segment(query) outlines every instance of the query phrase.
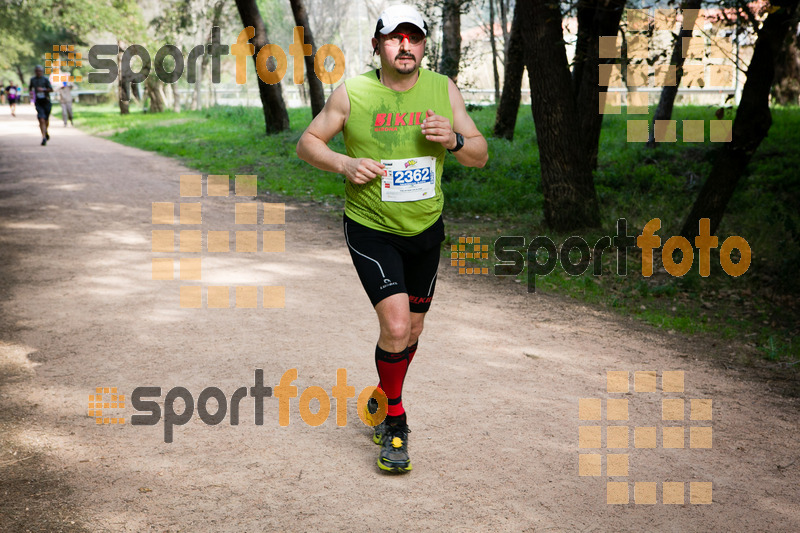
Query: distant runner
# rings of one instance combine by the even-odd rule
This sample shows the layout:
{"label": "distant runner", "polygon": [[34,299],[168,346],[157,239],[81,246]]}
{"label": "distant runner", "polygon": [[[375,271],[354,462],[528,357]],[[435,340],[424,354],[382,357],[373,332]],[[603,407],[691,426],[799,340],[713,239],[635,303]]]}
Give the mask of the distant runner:
{"label": "distant runner", "polygon": [[[297,146],[298,156],[319,169],[346,175],[346,205],[343,219],[345,239],[359,278],[380,320],[380,334],[374,354],[381,388],[388,399],[388,413],[383,423],[375,425],[373,441],[382,446],[377,462],[380,469],[393,472],[408,472],[412,468],[407,445],[408,432],[407,419],[401,396],[406,371],[413,358],[434,291],[444,231],[442,216],[443,199],[441,185],[444,160],[448,150],[464,166],[483,167],[488,159],[487,144],[466,111],[462,96],[454,83],[445,76],[418,67],[424,56],[428,26],[416,8],[397,4],[386,9],[378,19],[372,43],[374,54],[379,55],[382,67],[348,80],[334,91],[325,106],[302,135]],[[347,155],[334,152],[326,145],[342,131]],[[377,423],[378,402],[374,397],[367,403],[367,419]]]}
{"label": "distant runner", "polygon": [[72,105],[73,101],[71,92],[74,86],[71,82],[64,81],[59,89],[59,97],[62,113],[62,117],[65,128],[67,125],[67,121],[74,126],[73,120]]}
{"label": "distant runner", "polygon": [[51,108],[50,93],[53,92],[53,88],[48,78],[43,76],[44,71],[42,66],[38,65],[35,68],[35,76],[31,78],[29,85],[29,91],[31,94],[31,98],[35,105],[40,128],[42,135],[42,140],[41,145],[45,146],[50,137],[48,131]]}
{"label": "distant runner", "polygon": [[18,102],[18,88],[12,84],[6,87],[5,86],[5,91],[8,103],[9,104],[12,116],[15,116],[16,105]]}

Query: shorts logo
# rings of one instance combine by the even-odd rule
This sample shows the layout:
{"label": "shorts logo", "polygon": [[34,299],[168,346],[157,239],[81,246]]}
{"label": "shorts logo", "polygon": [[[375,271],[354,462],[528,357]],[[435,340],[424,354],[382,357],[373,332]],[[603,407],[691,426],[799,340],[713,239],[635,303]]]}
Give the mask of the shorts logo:
{"label": "shorts logo", "polygon": [[397,285],[397,283],[385,278],[383,281],[384,284],[380,287],[380,290],[382,290],[388,287],[392,286]]}
{"label": "shorts logo", "polygon": [[431,296],[425,297],[419,297],[411,295],[409,295],[409,299],[410,303],[419,304],[426,304],[431,302],[432,301],[432,297]]}

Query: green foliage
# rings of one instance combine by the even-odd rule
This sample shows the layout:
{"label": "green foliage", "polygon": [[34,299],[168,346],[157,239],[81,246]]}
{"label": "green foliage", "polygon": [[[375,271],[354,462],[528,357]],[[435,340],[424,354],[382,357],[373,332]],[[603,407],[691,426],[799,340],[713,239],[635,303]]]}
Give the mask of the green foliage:
{"label": "green foliage", "polygon": [[3,51],[0,61],[0,71],[8,72],[19,66],[25,75],[32,74],[33,66],[43,63],[44,53],[52,51],[53,44],[86,44],[90,33],[99,30],[108,31],[123,39],[132,39],[140,35],[144,27],[139,7],[134,0],[114,0],[110,2],[101,0],[11,0],[0,2],[0,47]]}

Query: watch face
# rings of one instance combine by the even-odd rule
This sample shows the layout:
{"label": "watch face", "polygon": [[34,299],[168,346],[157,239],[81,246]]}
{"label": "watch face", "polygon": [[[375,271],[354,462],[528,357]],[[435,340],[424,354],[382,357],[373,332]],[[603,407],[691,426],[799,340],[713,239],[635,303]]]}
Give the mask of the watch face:
{"label": "watch face", "polygon": [[462,148],[464,144],[464,140],[463,135],[457,132],[455,133],[456,137],[456,141],[457,141],[456,145],[453,149],[449,149],[450,152],[455,152]]}

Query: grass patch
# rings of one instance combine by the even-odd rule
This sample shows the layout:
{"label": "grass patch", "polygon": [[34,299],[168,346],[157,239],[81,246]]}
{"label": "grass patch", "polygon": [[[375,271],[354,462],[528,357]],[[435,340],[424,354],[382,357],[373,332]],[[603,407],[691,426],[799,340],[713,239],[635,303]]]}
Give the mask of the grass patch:
{"label": "grass patch", "polygon": [[[640,249],[629,250],[626,276],[617,275],[616,255],[609,251],[603,255],[601,275],[570,276],[558,265],[550,275],[536,278],[536,290],[553,292],[629,314],[653,326],[682,333],[712,333],[723,338],[738,339],[760,351],[766,359],[797,369],[799,360],[800,280],[795,274],[800,260],[800,172],[800,112],[792,108],[775,108],[771,131],[756,153],[734,195],[717,234],[720,244],[730,235],[742,235],[753,251],[751,269],[741,278],[731,278],[720,269],[718,253],[711,256],[712,276],[702,279],[697,272],[697,257],[692,270],[680,279],[665,274],[657,260],[655,276],[642,277]],[[311,118],[308,108],[289,109],[292,131],[266,137],[261,108],[223,107],[178,113],[146,114],[136,111],[121,117],[114,106],[76,107],[76,123],[83,129],[118,142],[180,159],[184,164],[210,174],[256,173],[260,189],[305,200],[343,205],[343,177],[320,171],[298,160],[295,145]],[[653,149],[626,140],[626,115],[607,115],[601,136],[595,183],[602,214],[602,229],[583,236],[592,247],[602,235],[614,236],[618,218],[627,219],[629,235],[638,235],[646,221],[660,218],[662,243],[678,231],[710,170],[719,145],[714,143],[664,143]],[[557,235],[544,228],[539,156],[529,106],[519,110],[514,142],[491,137],[495,107],[470,109],[470,115],[489,143],[490,157],[485,169],[464,168],[453,157],[446,158],[443,188],[446,199],[445,215],[449,220],[447,245],[457,243],[457,236],[481,236],[484,242],[492,244],[499,235],[522,235],[527,242],[539,235],[548,235],[559,247],[569,235]],[[713,120],[716,107],[676,106],[673,118],[678,121],[678,140],[682,137],[682,120]],[[495,261],[492,252],[488,261],[472,261],[470,265],[493,268]],[[341,134],[330,143],[333,150],[344,152]],[[518,277],[526,284],[526,271]],[[733,118],[729,109],[725,118]]]}

